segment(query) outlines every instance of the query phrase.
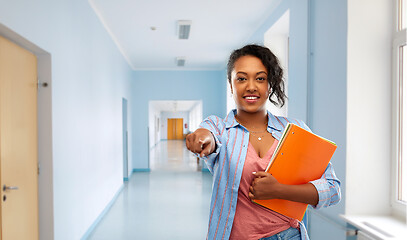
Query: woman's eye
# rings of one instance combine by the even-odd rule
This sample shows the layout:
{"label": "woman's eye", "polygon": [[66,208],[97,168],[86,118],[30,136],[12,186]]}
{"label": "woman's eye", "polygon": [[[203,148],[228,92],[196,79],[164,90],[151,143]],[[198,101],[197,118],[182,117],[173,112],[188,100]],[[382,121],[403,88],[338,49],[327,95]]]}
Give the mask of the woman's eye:
{"label": "woman's eye", "polygon": [[238,76],[237,81],[243,81],[247,79],[243,77],[239,77]]}
{"label": "woman's eye", "polygon": [[258,77],[257,80],[260,81],[265,81],[267,79],[263,77]]}

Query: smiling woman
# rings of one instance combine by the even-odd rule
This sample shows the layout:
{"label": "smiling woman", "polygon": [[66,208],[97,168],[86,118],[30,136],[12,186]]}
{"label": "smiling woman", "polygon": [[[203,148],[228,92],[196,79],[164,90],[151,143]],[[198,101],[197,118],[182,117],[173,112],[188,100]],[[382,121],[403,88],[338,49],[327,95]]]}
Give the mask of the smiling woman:
{"label": "smiling woman", "polygon": [[[235,51],[230,55],[227,71],[228,79],[237,109],[232,110],[224,120],[214,116],[210,116],[201,123],[200,128],[186,137],[186,144],[188,149],[204,159],[214,177],[207,239],[245,239],[250,240],[265,239],[269,240],[280,239],[309,239],[304,223],[251,202],[257,199],[282,199],[309,204],[316,208],[326,207],[337,204],[340,200],[340,181],[336,178],[332,165],[329,163],[321,178],[301,185],[288,185],[279,183],[273,175],[264,172],[271,155],[275,150],[285,127],[290,122],[309,130],[305,123],[300,120],[291,119],[275,116],[266,109],[267,99],[276,105],[284,105],[286,97],[284,91],[283,72],[275,55],[267,48],[256,45],[248,45]],[[277,101],[273,101],[272,97],[276,97]]]}

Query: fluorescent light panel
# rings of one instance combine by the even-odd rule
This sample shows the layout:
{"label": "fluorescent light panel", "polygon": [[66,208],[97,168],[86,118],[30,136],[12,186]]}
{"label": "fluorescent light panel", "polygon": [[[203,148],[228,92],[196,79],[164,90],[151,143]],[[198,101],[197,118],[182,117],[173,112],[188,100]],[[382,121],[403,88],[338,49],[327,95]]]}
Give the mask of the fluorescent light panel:
{"label": "fluorescent light panel", "polygon": [[179,66],[185,66],[186,58],[184,57],[177,57],[176,60],[176,65]]}
{"label": "fluorescent light panel", "polygon": [[191,25],[191,21],[185,20],[179,20],[177,26],[178,24],[178,38],[181,39],[188,39],[190,34]]}

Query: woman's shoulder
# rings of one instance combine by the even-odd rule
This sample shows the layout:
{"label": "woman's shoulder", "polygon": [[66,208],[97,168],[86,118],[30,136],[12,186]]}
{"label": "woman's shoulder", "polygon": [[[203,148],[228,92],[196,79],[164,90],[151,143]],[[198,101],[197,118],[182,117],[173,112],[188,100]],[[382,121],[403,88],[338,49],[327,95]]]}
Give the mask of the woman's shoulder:
{"label": "woman's shoulder", "polygon": [[211,115],[207,117],[203,120],[205,121],[209,121],[215,123],[216,125],[221,124],[225,122],[225,119],[223,119],[215,115]]}
{"label": "woman's shoulder", "polygon": [[291,123],[301,127],[307,130],[309,130],[309,128],[306,124],[305,122],[300,119],[287,117],[283,116],[278,116],[272,115],[280,125],[284,128],[289,124],[287,123]]}
{"label": "woman's shoulder", "polygon": [[209,121],[214,123],[218,126],[220,126],[222,127],[226,125],[229,127],[235,124],[234,118],[236,114],[236,110],[234,109],[227,114],[225,118],[222,118],[215,115],[211,115],[207,117],[204,121]]}
{"label": "woman's shoulder", "polygon": [[289,123],[292,123],[297,125],[301,125],[301,124],[303,121],[299,119],[287,117],[281,116],[276,116],[280,121],[284,121],[285,123],[285,125]]}
{"label": "woman's shoulder", "polygon": [[220,129],[224,127],[226,123],[225,119],[223,119],[215,115],[211,115],[207,117],[202,121],[201,125],[208,125],[218,129]]}

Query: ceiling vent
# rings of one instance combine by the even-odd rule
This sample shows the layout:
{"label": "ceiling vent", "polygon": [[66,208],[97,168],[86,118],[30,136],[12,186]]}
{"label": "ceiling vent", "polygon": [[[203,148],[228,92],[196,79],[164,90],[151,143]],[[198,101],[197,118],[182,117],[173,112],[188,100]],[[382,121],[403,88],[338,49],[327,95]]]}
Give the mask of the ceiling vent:
{"label": "ceiling vent", "polygon": [[184,57],[177,57],[176,60],[176,65],[179,66],[185,66],[185,64],[186,58]]}
{"label": "ceiling vent", "polygon": [[178,34],[178,38],[181,39],[188,39],[190,34],[191,25],[191,21],[187,20],[180,20],[177,22]]}

